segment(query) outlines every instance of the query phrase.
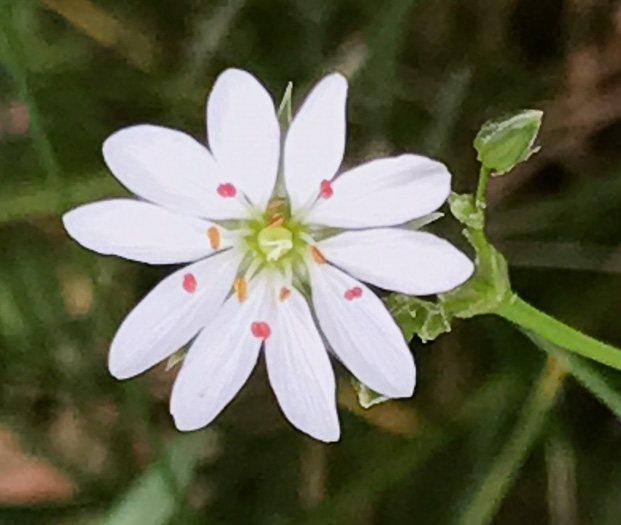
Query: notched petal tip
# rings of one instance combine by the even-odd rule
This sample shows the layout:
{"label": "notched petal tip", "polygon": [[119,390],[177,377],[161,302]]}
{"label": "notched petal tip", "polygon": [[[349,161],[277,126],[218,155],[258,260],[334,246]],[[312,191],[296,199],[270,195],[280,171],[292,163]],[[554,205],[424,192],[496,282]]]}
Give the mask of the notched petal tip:
{"label": "notched petal tip", "polygon": [[386,388],[378,390],[377,392],[392,399],[400,399],[409,398],[413,396],[416,386],[416,366],[411,352],[409,352],[411,358],[408,363],[402,362],[400,366],[400,373],[392,377],[389,385],[386,385]]}
{"label": "notched petal tip", "polygon": [[69,237],[75,241],[85,249],[92,250],[89,241],[90,236],[88,230],[88,223],[85,219],[84,214],[85,210],[83,210],[94,203],[90,203],[73,209],[65,213],[61,218],[63,226]]}
{"label": "notched petal tip", "polygon": [[347,93],[348,87],[348,80],[345,75],[339,72],[334,72],[327,75],[320,80],[320,83],[326,82],[332,84],[332,87],[342,89]]}
{"label": "notched petal tip", "polygon": [[205,426],[200,424],[198,425],[190,419],[186,419],[180,415],[173,412],[171,407],[171,415],[173,419],[174,424],[177,429],[182,432],[191,432],[199,430]]}
{"label": "notched petal tip", "polygon": [[121,363],[118,358],[113,357],[112,349],[108,359],[108,369],[110,374],[116,379],[120,381],[128,379],[140,374],[131,373],[122,361]]}
{"label": "notched petal tip", "polygon": [[64,228],[70,237],[75,238],[72,232],[75,226],[75,211],[79,208],[75,208],[63,214],[61,218],[62,223]]}
{"label": "notched petal tip", "polygon": [[465,254],[453,246],[453,259],[451,263],[452,269],[452,278],[447,280],[447,284],[446,289],[439,290],[435,293],[447,293],[463,285],[471,278],[472,278],[476,270],[476,267],[473,261]]}
{"label": "notched petal tip", "polygon": [[333,428],[322,429],[315,432],[308,432],[308,435],[315,439],[316,439],[325,443],[333,443],[339,441],[341,435],[340,426],[337,422]]}
{"label": "notched petal tip", "polygon": [[230,80],[241,79],[247,80],[249,78],[260,83],[259,79],[253,74],[250,72],[240,68],[232,67],[224,70],[218,75],[214,84],[221,80]]}
{"label": "notched petal tip", "polygon": [[175,130],[150,124],[143,123],[129,126],[119,129],[110,134],[104,141],[102,145],[102,153],[105,160],[109,167],[115,159],[113,159],[118,153],[122,153],[121,149],[127,148],[138,137],[143,137],[149,133],[157,133],[161,130],[176,132]]}

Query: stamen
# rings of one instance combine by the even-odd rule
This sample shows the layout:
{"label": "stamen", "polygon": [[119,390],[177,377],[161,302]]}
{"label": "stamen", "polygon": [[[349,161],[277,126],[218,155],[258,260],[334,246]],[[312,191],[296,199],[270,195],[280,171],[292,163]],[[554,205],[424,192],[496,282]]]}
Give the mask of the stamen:
{"label": "stamen", "polygon": [[319,193],[321,198],[328,199],[332,197],[334,193],[333,187],[331,182],[327,180],[323,180],[320,184],[320,191]]}
{"label": "stamen", "polygon": [[193,293],[196,291],[198,283],[195,277],[192,273],[188,273],[184,275],[182,285],[185,291],[189,293]]}
{"label": "stamen", "polygon": [[325,264],[327,261],[325,257],[321,251],[315,246],[309,246],[310,251],[313,258],[316,263],[321,264]]}
{"label": "stamen", "polygon": [[233,184],[229,183],[224,183],[226,184],[220,184],[217,189],[217,192],[221,197],[226,198],[231,198],[235,197],[237,192],[235,187]]}
{"label": "stamen", "polygon": [[289,298],[291,294],[291,290],[289,288],[283,287],[282,287],[279,294],[279,298],[280,302],[283,302]]}
{"label": "stamen", "polygon": [[248,282],[252,279],[257,272],[262,263],[260,259],[258,258],[254,258],[256,259],[253,259],[245,273],[243,278]]}
{"label": "stamen", "polygon": [[290,261],[289,261],[284,265],[283,272],[286,286],[290,288],[293,284],[293,267]]}
{"label": "stamen", "polygon": [[261,321],[251,323],[251,329],[252,335],[258,338],[265,340],[269,338],[271,334],[271,329],[268,323]]}
{"label": "stamen", "polygon": [[344,298],[348,301],[352,301],[353,300],[361,297],[363,292],[363,290],[359,287],[357,286],[350,289],[346,290],[344,294]]}
{"label": "stamen", "polygon": [[266,226],[267,227],[279,227],[283,225],[284,221],[284,217],[281,213],[276,213],[269,221]]}
{"label": "stamen", "polygon": [[219,230],[214,226],[213,226],[208,229],[207,233],[210,243],[211,246],[213,250],[218,250],[220,246],[221,238]]}
{"label": "stamen", "polygon": [[247,280],[239,276],[234,283],[234,292],[237,297],[239,302],[242,303],[247,299],[248,295],[248,284]]}

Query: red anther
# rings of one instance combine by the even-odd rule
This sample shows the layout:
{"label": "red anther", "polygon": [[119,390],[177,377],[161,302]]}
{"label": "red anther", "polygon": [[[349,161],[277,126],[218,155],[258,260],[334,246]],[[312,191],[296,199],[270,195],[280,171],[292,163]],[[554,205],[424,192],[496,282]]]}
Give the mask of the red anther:
{"label": "red anther", "polygon": [[332,197],[334,193],[331,182],[327,180],[323,180],[320,184],[320,197],[325,198],[323,199],[328,199]]}
{"label": "red anther", "polygon": [[226,198],[231,198],[236,196],[236,189],[234,185],[230,183],[226,183],[224,184],[220,184],[217,189],[217,192],[221,197]]}
{"label": "red anther", "polygon": [[184,275],[183,280],[183,288],[189,293],[193,293],[196,291],[198,283],[194,275],[190,273]]}
{"label": "red anther", "polygon": [[348,301],[352,301],[353,300],[361,297],[363,292],[361,288],[357,286],[350,289],[346,290],[344,294],[344,298]]}
{"label": "red anther", "polygon": [[259,322],[253,322],[251,326],[251,331],[254,337],[265,340],[269,338],[271,334],[271,329],[268,323],[261,321]]}

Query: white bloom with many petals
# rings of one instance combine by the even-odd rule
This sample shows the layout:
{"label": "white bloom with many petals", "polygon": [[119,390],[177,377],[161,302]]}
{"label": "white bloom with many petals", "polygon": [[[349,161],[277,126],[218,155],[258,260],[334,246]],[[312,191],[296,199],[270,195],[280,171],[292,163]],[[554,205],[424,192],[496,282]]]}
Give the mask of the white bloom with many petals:
{"label": "white bloom with many petals", "polygon": [[[262,85],[247,72],[230,68],[218,77],[207,104],[208,147],[182,132],[146,124],[120,130],[107,139],[102,150],[111,172],[139,199],[111,199],[79,207],[63,216],[66,229],[80,244],[97,252],[151,264],[191,263],[164,279],[126,317],[113,340],[109,358],[110,372],[120,380],[140,374],[193,340],[171,394],[171,412],[179,430],[194,430],[209,424],[245,384],[264,348],[269,380],[284,414],[295,427],[320,440],[333,442],[339,438],[335,379],[326,344],[358,380],[377,392],[393,398],[412,396],[415,383],[415,364],[402,333],[380,300],[363,282],[414,296],[445,292],[464,282],[474,272],[472,262],[451,244],[430,234],[397,227],[434,211],[448,198],[451,176],[443,164],[421,156],[407,155],[375,160],[339,174],[345,147],[347,81],[339,74],[328,75],[313,89],[291,123],[281,152],[281,132],[272,99]],[[277,183],[281,157],[283,192]],[[351,229],[328,237],[334,228]]]}

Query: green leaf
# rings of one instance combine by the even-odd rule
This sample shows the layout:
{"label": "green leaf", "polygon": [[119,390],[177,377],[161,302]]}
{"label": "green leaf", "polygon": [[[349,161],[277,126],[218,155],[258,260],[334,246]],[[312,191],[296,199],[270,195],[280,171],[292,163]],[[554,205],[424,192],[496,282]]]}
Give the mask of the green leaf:
{"label": "green leaf", "polygon": [[478,153],[477,159],[495,175],[501,175],[511,171],[514,167],[530,158],[539,149],[532,147],[537,136],[542,122],[543,112],[538,110],[526,110],[500,118],[488,121],[482,127],[474,141],[474,146]]}
{"label": "green leaf", "polygon": [[188,348],[181,348],[169,357],[166,364],[166,371],[168,371],[175,367],[179,363],[183,361],[186,356],[188,352]]}
{"label": "green leaf", "polygon": [[167,525],[173,516],[179,500],[189,485],[193,475],[194,469],[201,455],[201,450],[205,437],[204,433],[182,434],[172,442],[160,460],[149,468],[135,483],[122,498],[106,518],[101,521],[99,525],[134,525],[138,524],[161,525]]}

